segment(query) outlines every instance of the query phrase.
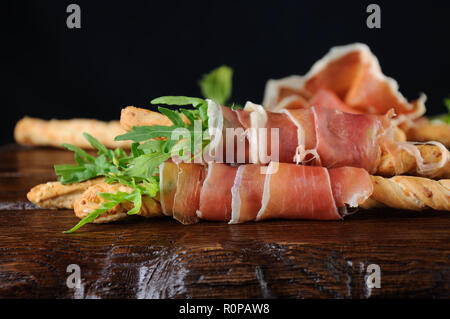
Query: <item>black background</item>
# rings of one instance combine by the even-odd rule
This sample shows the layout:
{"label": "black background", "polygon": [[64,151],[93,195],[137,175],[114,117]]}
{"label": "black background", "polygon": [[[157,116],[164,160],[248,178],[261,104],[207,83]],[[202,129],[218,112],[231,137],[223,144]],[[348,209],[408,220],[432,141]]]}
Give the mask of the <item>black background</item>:
{"label": "black background", "polygon": [[[200,95],[197,83],[202,74],[221,64],[228,64],[235,69],[233,99],[240,104],[248,100],[261,103],[266,80],[294,74],[303,74],[333,46],[357,42],[367,43],[379,59],[384,73],[398,80],[402,94],[412,100],[424,91],[428,96],[427,108],[430,114],[442,113],[445,109],[441,100],[450,94],[450,65],[449,56],[450,6],[448,1],[271,1],[126,1],[60,1],[24,1],[2,2],[2,28],[1,73],[3,77],[2,91],[1,144],[12,142],[14,122],[26,115],[45,118],[91,117],[105,120],[118,119],[121,108],[127,105],[148,106],[151,99],[163,95]],[[370,2],[381,5],[381,29],[368,29],[366,25],[366,7]],[[72,2],[81,6],[81,29],[68,29],[66,25],[66,8]]]}

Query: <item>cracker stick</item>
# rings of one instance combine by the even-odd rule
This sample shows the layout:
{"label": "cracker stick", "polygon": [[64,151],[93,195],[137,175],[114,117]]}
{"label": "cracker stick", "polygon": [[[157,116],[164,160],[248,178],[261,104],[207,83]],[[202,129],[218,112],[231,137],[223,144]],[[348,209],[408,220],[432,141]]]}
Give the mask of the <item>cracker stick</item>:
{"label": "cracker stick", "polygon": [[164,115],[160,113],[132,106],[129,106],[121,110],[120,126],[126,131],[130,131],[133,126],[151,126],[155,125],[168,126],[172,125],[172,122]]}
{"label": "cracker stick", "polygon": [[450,125],[445,123],[434,123],[425,118],[422,118],[410,127],[405,129],[406,136],[408,141],[414,141],[423,142],[432,140],[440,142],[450,149]]}
{"label": "cracker stick", "polygon": [[363,203],[360,207],[368,209],[378,207],[388,207],[400,209],[420,211],[427,209],[431,209],[445,211],[450,211],[450,179],[440,180],[438,181],[426,178],[407,176],[397,176],[390,178],[385,178],[378,176],[370,176],[374,187],[374,191],[369,200]]}
{"label": "cracker stick", "polygon": [[40,184],[32,188],[27,195],[28,200],[32,202],[41,208],[58,209],[74,209],[74,201],[84,193],[91,186],[104,182],[104,178],[96,178],[84,182],[67,185],[64,185],[59,182],[48,182],[44,184]]}
{"label": "cracker stick", "polygon": [[[82,219],[99,207],[105,200],[98,195],[98,193],[117,193],[117,191],[131,193],[132,189],[126,185],[118,184],[109,184],[104,182],[95,185],[89,188],[79,197],[75,200],[74,207],[74,211],[76,216]],[[125,202],[116,206],[110,210],[102,214],[92,222],[95,223],[106,223],[122,219],[127,217],[127,211],[133,208],[133,204],[129,202]],[[146,217],[152,217],[163,216],[160,204],[157,200],[157,197],[153,198],[147,196],[143,196],[142,205],[141,209],[138,213],[138,215]]]}
{"label": "cracker stick", "polygon": [[61,144],[66,143],[72,144],[78,147],[88,149],[92,149],[92,147],[82,135],[83,132],[89,133],[97,139],[108,148],[115,148],[119,147],[126,148],[130,148],[131,143],[128,141],[114,141],[115,136],[125,133],[118,121],[105,122],[91,119],[51,120],[45,120],[27,117],[23,117],[15,126],[14,135],[16,142],[23,145],[61,147]]}

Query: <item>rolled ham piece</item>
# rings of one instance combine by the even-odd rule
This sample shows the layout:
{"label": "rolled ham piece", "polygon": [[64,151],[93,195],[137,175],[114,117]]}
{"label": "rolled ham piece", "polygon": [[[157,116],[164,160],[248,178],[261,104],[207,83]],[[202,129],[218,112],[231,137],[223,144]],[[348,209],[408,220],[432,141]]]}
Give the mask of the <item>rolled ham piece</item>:
{"label": "rolled ham piece", "polygon": [[[249,163],[266,165],[271,161],[329,168],[336,168],[346,166],[364,168],[371,174],[377,173],[383,155],[388,154],[392,159],[393,172],[400,173],[404,172],[403,153],[405,152],[415,160],[418,176],[434,176],[449,162],[449,153],[442,143],[432,142],[436,147],[436,151],[442,154],[442,160],[430,163],[426,163],[417,145],[396,139],[396,128],[392,119],[393,110],[383,115],[347,113],[337,107],[317,106],[294,109],[285,108],[277,112],[271,112],[259,105],[248,102],[243,110],[233,110],[209,100],[208,110],[211,141],[204,154],[205,162],[234,163],[240,164]],[[329,104],[336,103],[337,98],[322,91],[317,99]]]}
{"label": "rolled ham piece", "polygon": [[262,106],[248,102],[243,110],[232,110],[228,107],[220,106],[210,100],[208,110],[212,141],[207,151],[206,162],[213,161],[221,163],[244,163],[267,164],[271,161],[335,168],[345,166],[364,168],[371,174],[376,170],[383,148],[395,151],[394,131],[390,119],[390,114],[385,115],[353,114],[323,106],[295,109],[283,109],[281,113],[267,112]]}
{"label": "rolled ham piece", "polygon": [[301,219],[324,220],[340,220],[345,216],[348,207],[356,207],[370,197],[373,191],[373,186],[369,175],[365,169],[350,167],[343,167],[332,169],[321,167],[271,162],[268,167],[255,164],[235,166],[212,162],[206,166],[198,164],[177,164],[170,162],[165,162],[160,167],[160,201],[166,215],[171,215],[183,224],[197,223],[201,219],[215,221],[226,221],[230,223],[238,223],[271,219]]}

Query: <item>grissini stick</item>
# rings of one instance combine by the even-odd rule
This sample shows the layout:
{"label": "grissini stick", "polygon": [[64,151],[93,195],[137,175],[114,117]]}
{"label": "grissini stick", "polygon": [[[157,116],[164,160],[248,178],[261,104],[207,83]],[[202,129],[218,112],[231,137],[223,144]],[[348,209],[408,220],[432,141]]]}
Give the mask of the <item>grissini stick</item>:
{"label": "grissini stick", "polygon": [[151,126],[155,125],[168,126],[172,125],[172,122],[164,115],[160,113],[132,106],[128,106],[121,111],[120,125],[124,130],[129,131],[131,130],[133,126]]}
{"label": "grissini stick", "polygon": [[[119,191],[128,193],[133,192],[131,188],[125,185],[119,184],[110,184],[103,182],[90,187],[80,196],[74,201],[74,211],[76,216],[82,219],[90,213],[101,206],[101,205],[105,200],[98,195],[100,193],[115,193]],[[92,222],[95,223],[106,223],[122,219],[128,216],[126,212],[133,208],[133,204],[130,202],[126,202],[119,204],[101,215]],[[148,196],[144,196],[142,200],[142,206],[138,214],[139,215],[145,217],[154,217],[163,216],[160,204],[157,200],[159,197],[152,198]]]}
{"label": "grissini stick", "polygon": [[[405,148],[394,156],[393,153],[383,152],[375,174],[388,177],[396,175],[413,175],[431,178],[450,178],[450,156],[449,151],[441,146],[432,144],[421,144],[423,145],[407,144],[411,151],[409,153]],[[417,159],[422,158],[422,167],[418,164]],[[421,156],[413,156],[414,152],[419,152]],[[443,165],[434,165],[441,163]],[[426,168],[430,166],[430,170]]]}
{"label": "grissini stick", "polygon": [[418,120],[413,122],[408,125],[406,123],[401,126],[406,135],[408,141],[413,141],[423,142],[432,140],[441,142],[443,144],[448,148],[450,148],[450,125],[445,123],[435,123],[424,117]]}
{"label": "grissini stick", "polygon": [[[146,109],[139,108],[132,106],[126,106],[121,112],[120,124],[125,131],[131,131],[133,126],[154,126],[152,125],[169,126],[173,123],[164,115],[158,112],[151,111]],[[396,141],[404,142],[407,138],[405,132],[397,127],[395,127],[394,136]],[[188,124],[188,120],[182,115],[183,120]]]}
{"label": "grissini stick", "polygon": [[450,211],[450,179],[439,180],[439,181],[425,178],[408,176],[397,176],[390,178],[385,178],[378,176],[371,176],[374,190],[369,200],[360,205],[361,208],[389,207],[399,209],[419,211],[429,209],[444,211]]}
{"label": "grissini stick", "polygon": [[115,137],[126,132],[121,127],[119,121],[104,122],[92,119],[46,120],[28,117],[25,117],[17,122],[14,131],[15,140],[18,144],[36,146],[45,146],[60,147],[64,143],[71,144],[81,148],[92,149],[92,147],[83,136],[83,132],[88,133],[96,138],[104,145],[109,148],[130,148],[131,143],[128,141],[114,141]]}
{"label": "grissini stick", "polygon": [[41,208],[54,209],[73,209],[75,200],[79,197],[90,187],[100,183],[104,183],[104,178],[97,178],[81,182],[68,185],[64,185],[60,182],[55,181],[37,185],[30,190],[27,195],[28,200],[32,202]]}

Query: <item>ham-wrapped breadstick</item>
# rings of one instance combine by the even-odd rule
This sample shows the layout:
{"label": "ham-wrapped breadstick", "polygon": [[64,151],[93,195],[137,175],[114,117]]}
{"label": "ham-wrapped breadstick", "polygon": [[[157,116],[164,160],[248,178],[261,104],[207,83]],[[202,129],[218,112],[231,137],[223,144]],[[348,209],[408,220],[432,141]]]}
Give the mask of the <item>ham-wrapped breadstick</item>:
{"label": "ham-wrapped breadstick", "polygon": [[[402,176],[387,178],[371,176],[363,169],[346,167],[329,170],[321,167],[312,167],[290,164],[272,163],[269,169],[278,169],[272,174],[261,174],[261,166],[252,164],[237,166],[230,166],[225,164],[211,163],[207,166],[192,164],[176,164],[167,161],[160,168],[161,175],[159,205],[154,201],[144,205],[140,214],[147,217],[166,215],[171,216],[185,224],[195,223],[202,219],[235,223],[277,218],[300,219],[337,220],[345,216],[348,208],[357,207],[367,209],[383,206],[416,211],[430,209],[450,211],[450,180],[437,181],[420,177]],[[75,213],[80,219],[99,207],[101,199],[96,195],[100,191],[112,192],[126,189],[123,185],[109,185],[105,183],[93,186],[80,196],[75,205]],[[126,218],[125,207],[119,206],[101,216],[96,222],[106,222]]]}
{"label": "ham-wrapped breadstick", "polygon": [[125,132],[121,127],[118,121],[105,122],[91,119],[51,120],[45,120],[27,117],[23,117],[15,126],[14,135],[16,142],[23,145],[42,146],[62,147],[61,145],[65,143],[71,144],[81,148],[92,149],[91,145],[83,136],[84,132],[88,133],[96,138],[104,145],[109,148],[129,148],[131,144],[129,141],[114,141],[115,137]]}
{"label": "ham-wrapped breadstick", "polygon": [[[330,168],[348,166],[364,168],[370,173],[378,175],[389,176],[404,174],[421,176],[431,178],[450,178],[450,153],[445,146],[437,142],[421,145],[399,141],[395,137],[395,127],[387,116],[345,113],[325,107],[314,107],[290,110],[286,109],[279,113],[266,112],[262,106],[248,103],[244,110],[233,110],[210,101],[208,108],[211,123],[220,118],[224,120],[223,136],[219,147],[226,147],[226,128],[241,128],[245,139],[245,162],[263,162],[261,152],[267,152],[270,157],[272,146],[271,128],[278,129],[279,135],[278,147],[279,161],[289,163],[293,162]],[[168,125],[168,119],[161,114],[137,108],[128,107],[122,111],[121,123],[127,131],[134,126]],[[261,128],[267,129],[267,135],[262,137],[255,133]]]}

